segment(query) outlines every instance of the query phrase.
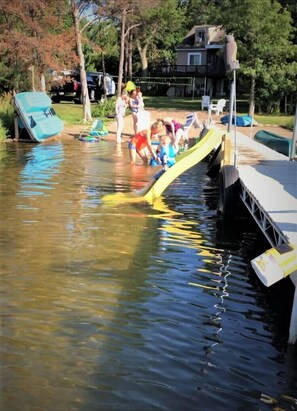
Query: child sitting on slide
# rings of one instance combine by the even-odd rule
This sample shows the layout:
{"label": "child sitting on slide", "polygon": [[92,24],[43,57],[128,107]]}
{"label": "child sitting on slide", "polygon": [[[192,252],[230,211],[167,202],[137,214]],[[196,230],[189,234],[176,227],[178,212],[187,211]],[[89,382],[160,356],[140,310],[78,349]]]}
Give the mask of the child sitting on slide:
{"label": "child sitting on slide", "polygon": [[168,135],[164,135],[160,137],[160,141],[159,150],[157,156],[157,162],[162,165],[162,169],[157,173],[154,176],[152,180],[145,188],[140,190],[136,190],[134,193],[139,196],[140,195],[144,196],[153,186],[156,182],[168,169],[174,165],[176,161],[175,157],[178,152],[178,148],[173,144],[171,139]]}
{"label": "child sitting on slide", "polygon": [[175,159],[176,153],[177,155],[178,149],[173,143],[172,145],[172,141],[170,137],[166,135],[165,135],[160,138],[160,145],[159,152],[157,156],[157,161],[162,164],[163,168],[156,175],[155,173],[154,179],[155,181],[159,179],[164,172],[166,172],[170,167],[174,165],[176,161]]}

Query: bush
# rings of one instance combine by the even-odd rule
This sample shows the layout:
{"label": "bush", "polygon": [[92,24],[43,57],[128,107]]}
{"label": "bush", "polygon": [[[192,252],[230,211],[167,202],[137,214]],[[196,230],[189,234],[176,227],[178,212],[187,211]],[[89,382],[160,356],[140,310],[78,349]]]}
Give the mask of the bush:
{"label": "bush", "polygon": [[14,131],[14,110],[12,100],[12,95],[9,93],[5,93],[0,99],[0,141],[5,141],[8,137],[13,135]]}
{"label": "bush", "polygon": [[109,98],[105,101],[100,101],[96,106],[92,107],[92,116],[95,117],[103,119],[103,118],[114,117],[115,115],[115,107],[116,97],[114,96],[110,98]]}

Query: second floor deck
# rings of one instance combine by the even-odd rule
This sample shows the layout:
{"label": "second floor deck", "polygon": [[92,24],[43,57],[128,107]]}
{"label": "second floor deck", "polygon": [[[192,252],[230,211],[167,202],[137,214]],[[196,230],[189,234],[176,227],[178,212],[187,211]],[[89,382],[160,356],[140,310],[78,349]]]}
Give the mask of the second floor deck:
{"label": "second floor deck", "polygon": [[168,76],[173,76],[177,77],[181,76],[194,77],[224,77],[226,72],[224,64],[220,62],[216,64],[196,65],[187,65],[165,64],[160,64],[154,65],[150,67],[150,71],[151,75],[155,75],[157,76],[161,75],[165,77]]}

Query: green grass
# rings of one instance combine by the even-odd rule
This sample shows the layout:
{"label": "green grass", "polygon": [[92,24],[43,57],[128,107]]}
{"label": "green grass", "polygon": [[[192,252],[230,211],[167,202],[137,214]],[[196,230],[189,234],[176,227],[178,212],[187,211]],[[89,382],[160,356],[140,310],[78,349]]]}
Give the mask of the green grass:
{"label": "green grass", "polygon": [[[201,109],[201,98],[164,97],[165,96],[144,96],[144,100],[146,108],[165,110],[183,110],[187,112],[200,111]],[[65,126],[77,125],[82,122],[83,116],[83,106],[80,104],[75,104],[72,102],[62,102],[59,104],[52,104],[58,116],[64,121]],[[0,140],[4,141],[7,136],[7,130],[13,129],[13,109],[10,102],[8,99],[0,104]],[[261,115],[255,114],[255,120],[260,124],[281,126],[293,130],[294,124],[294,116],[292,115],[287,116],[283,115],[275,116],[269,115]],[[247,100],[242,100],[238,99],[236,103],[236,107],[238,115],[244,114],[248,114],[248,104]],[[92,103],[92,109],[97,105]],[[105,119],[106,123],[111,120]]]}
{"label": "green grass", "polygon": [[286,115],[288,116],[282,115],[277,116],[259,115],[254,115],[255,119],[259,124],[268,125],[279,126],[287,128],[293,130],[294,126],[294,116],[292,115]]}
{"label": "green grass", "polygon": [[[145,96],[144,100],[146,108],[165,110],[184,110],[189,112],[201,110],[201,98],[192,98],[153,96]],[[75,104],[71,102],[62,102],[53,106],[58,116],[64,121],[66,126],[79,124],[83,118],[83,106],[80,104]],[[260,124],[282,126],[293,130],[294,124],[294,116],[292,115],[287,116],[283,115],[276,116],[268,115],[261,115],[255,114],[255,120]],[[245,100],[238,100],[236,106],[238,115],[248,114],[248,102]],[[92,103],[92,107],[96,107],[96,103]]]}
{"label": "green grass", "polygon": [[72,102],[62,102],[58,104],[53,104],[53,107],[58,116],[63,120],[66,126],[69,125],[74,125],[78,124],[82,122],[83,116],[83,106],[80,104],[76,104]]}
{"label": "green grass", "polygon": [[[193,98],[172,97],[168,97],[150,96],[148,97],[144,97],[145,106],[148,108],[160,109],[169,111],[173,109],[175,110],[196,111],[201,111],[201,98]],[[254,118],[260,124],[271,125],[275,125],[288,128],[293,130],[294,124],[294,115],[281,115],[277,116],[269,115],[263,115],[255,114]],[[240,99],[236,101],[236,110],[238,115],[244,115],[248,114],[248,102],[245,100],[240,100]],[[215,103],[218,99],[214,99]]]}

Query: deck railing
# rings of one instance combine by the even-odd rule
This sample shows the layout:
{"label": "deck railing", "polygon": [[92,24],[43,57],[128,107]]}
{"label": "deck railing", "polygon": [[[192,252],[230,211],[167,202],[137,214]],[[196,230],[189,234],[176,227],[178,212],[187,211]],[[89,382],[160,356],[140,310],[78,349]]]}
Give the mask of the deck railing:
{"label": "deck railing", "polygon": [[216,64],[198,65],[183,65],[161,64],[151,67],[150,71],[152,75],[175,76],[195,76],[200,77],[207,76],[211,77],[224,76],[226,71],[223,63],[219,62],[221,63]]}

